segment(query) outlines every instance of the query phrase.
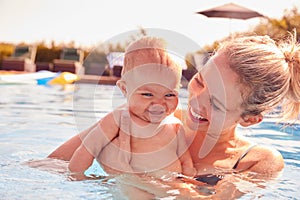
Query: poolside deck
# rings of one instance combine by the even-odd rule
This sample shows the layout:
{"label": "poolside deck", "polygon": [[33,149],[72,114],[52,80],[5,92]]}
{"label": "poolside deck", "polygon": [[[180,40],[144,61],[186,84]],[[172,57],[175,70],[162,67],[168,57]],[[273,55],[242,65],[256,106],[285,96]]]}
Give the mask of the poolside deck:
{"label": "poolside deck", "polygon": [[0,70],[0,75],[9,75],[20,74],[24,74],[29,72],[22,71],[8,70]]}
{"label": "poolside deck", "polygon": [[[95,84],[111,85],[115,85],[116,83],[120,78],[115,76],[105,76],[91,75],[87,75],[83,74],[85,75],[79,75],[79,80],[74,83],[78,83]],[[28,72],[24,71],[6,70],[0,70],[0,75],[9,75],[26,74],[31,74]]]}
{"label": "poolside deck", "polygon": [[[115,85],[116,83],[120,78],[121,77],[113,76],[107,76],[91,75],[81,74],[83,75],[78,75],[80,79],[77,81],[74,82],[77,83],[94,84],[109,85]],[[25,74],[29,74],[29,72],[22,71],[4,70],[0,70],[0,75],[8,75]],[[188,82],[188,80],[182,77],[181,84],[183,88],[187,88]]]}
{"label": "poolside deck", "polygon": [[80,79],[74,83],[79,83],[96,84],[111,85],[115,85],[118,80],[120,79],[119,77],[111,76],[105,76],[89,75],[80,75]]}

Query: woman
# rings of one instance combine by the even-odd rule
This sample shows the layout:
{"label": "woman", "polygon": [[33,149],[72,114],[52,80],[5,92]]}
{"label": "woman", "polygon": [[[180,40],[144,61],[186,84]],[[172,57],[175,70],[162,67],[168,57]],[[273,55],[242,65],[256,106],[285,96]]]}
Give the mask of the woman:
{"label": "woman", "polygon": [[[280,153],[273,149],[253,144],[238,134],[236,129],[238,125],[245,126],[250,126],[261,122],[265,113],[282,103],[283,117],[287,119],[297,119],[299,112],[300,102],[300,48],[296,41],[296,37],[292,36],[290,40],[278,45],[267,36],[250,36],[231,40],[222,45],[216,53],[200,71],[190,81],[188,89],[189,93],[188,110],[184,112],[177,112],[177,117],[183,120],[186,130],[186,137],[190,144],[189,148],[195,166],[198,172],[198,180],[212,184],[216,184],[220,177],[207,175],[219,173],[219,171],[252,172],[269,176],[276,176],[284,167],[283,159]],[[72,138],[49,155],[50,158],[56,158],[66,160],[70,160],[74,152],[81,143],[79,135]],[[91,128],[80,134],[84,135],[88,133]]]}

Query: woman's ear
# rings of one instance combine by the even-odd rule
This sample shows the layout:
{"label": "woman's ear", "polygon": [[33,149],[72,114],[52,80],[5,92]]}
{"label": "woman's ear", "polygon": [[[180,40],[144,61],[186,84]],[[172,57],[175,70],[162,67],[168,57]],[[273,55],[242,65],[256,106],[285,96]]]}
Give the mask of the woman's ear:
{"label": "woman's ear", "polygon": [[242,126],[246,127],[259,123],[263,120],[263,115],[261,114],[257,114],[259,115],[246,115],[240,118],[239,124]]}
{"label": "woman's ear", "polygon": [[125,97],[126,97],[127,93],[126,85],[125,81],[119,80],[118,80],[116,84],[119,88]]}

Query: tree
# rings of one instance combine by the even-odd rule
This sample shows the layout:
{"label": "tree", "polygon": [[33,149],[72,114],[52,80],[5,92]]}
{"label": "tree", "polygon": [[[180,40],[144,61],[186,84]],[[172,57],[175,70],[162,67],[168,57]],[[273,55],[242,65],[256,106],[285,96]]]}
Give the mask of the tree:
{"label": "tree", "polygon": [[278,40],[283,38],[286,37],[288,32],[293,32],[294,28],[296,30],[298,37],[298,42],[300,38],[299,34],[300,32],[300,14],[296,6],[290,10],[285,10],[284,13],[283,17],[279,19],[271,18],[265,18],[265,19],[261,21],[261,23],[256,26],[253,31],[254,32],[259,35],[268,35],[275,40]]}
{"label": "tree", "polygon": [[205,46],[200,50],[196,53],[214,52],[213,51],[218,48],[219,44],[226,40],[230,40],[232,38],[240,36],[255,35],[267,35],[269,36],[276,41],[277,41],[284,38],[288,36],[288,32],[292,33],[295,29],[296,30],[297,36],[297,40],[300,41],[300,14],[297,7],[295,7],[290,10],[285,10],[283,15],[280,19],[266,17],[261,20],[259,24],[254,27],[254,28],[244,32],[236,32],[227,37],[221,39],[216,41],[215,40],[213,44],[209,44]]}

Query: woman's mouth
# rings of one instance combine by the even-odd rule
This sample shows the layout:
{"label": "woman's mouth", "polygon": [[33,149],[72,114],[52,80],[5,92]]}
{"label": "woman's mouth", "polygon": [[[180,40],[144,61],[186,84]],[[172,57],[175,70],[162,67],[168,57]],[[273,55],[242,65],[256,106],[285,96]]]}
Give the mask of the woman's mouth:
{"label": "woman's mouth", "polygon": [[201,115],[197,113],[191,108],[189,110],[191,111],[189,112],[191,117],[193,121],[200,122],[207,122],[208,120],[204,117]]}

